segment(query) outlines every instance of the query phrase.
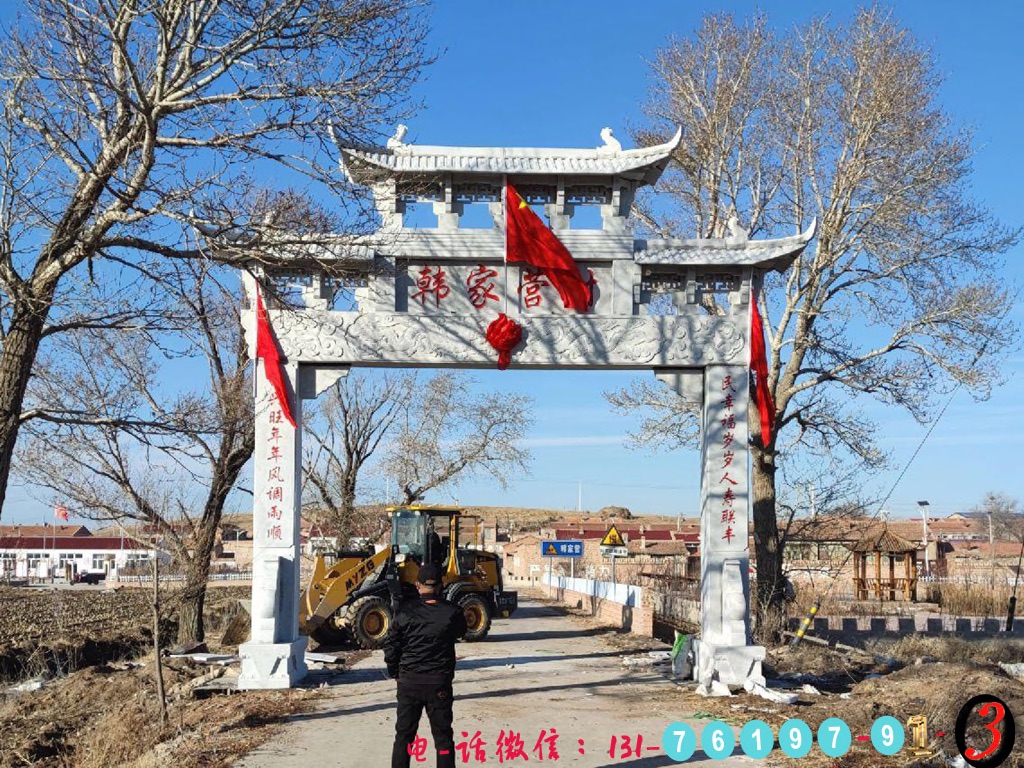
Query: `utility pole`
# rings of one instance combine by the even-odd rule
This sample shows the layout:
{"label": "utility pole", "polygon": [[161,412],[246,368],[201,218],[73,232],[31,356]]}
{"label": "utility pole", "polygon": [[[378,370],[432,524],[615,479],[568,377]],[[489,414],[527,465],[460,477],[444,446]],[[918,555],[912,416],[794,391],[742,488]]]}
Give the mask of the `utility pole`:
{"label": "utility pole", "polygon": [[917,502],[922,514],[923,534],[923,538],[925,573],[926,578],[930,578],[930,565],[928,549],[928,514],[929,502],[926,500],[921,500]]}
{"label": "utility pole", "polygon": [[994,590],[995,582],[995,574],[996,566],[994,544],[994,538],[993,517],[992,512],[990,509],[987,514],[988,518],[989,528],[990,556],[990,585]]}

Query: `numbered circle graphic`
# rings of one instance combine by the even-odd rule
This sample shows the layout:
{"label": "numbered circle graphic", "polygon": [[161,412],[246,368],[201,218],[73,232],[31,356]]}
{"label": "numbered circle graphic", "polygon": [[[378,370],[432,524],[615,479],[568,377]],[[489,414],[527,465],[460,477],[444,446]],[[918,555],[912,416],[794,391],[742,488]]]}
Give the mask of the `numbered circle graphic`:
{"label": "numbered circle graphic", "polygon": [[766,722],[759,720],[753,720],[744,725],[740,734],[740,745],[744,754],[752,758],[764,758],[770,754],[774,746],[774,736],[770,727]]}
{"label": "numbered circle graphic", "polygon": [[779,743],[782,750],[788,757],[801,758],[807,755],[812,745],[812,733],[810,728],[804,721],[797,719],[792,719],[785,722],[779,730]]}
{"label": "numbered circle graphic", "polygon": [[693,756],[697,747],[697,739],[694,731],[687,723],[675,722],[667,726],[663,734],[662,746],[666,754],[675,761],[684,761]]}
{"label": "numbered circle graphic", "polygon": [[841,757],[849,751],[852,743],[852,735],[849,726],[842,720],[838,718],[827,718],[819,727],[817,734],[817,741],[822,752],[829,757]]}
{"label": "numbered circle graphic", "polygon": [[871,733],[871,741],[876,751],[883,755],[890,756],[899,752],[903,747],[905,739],[904,727],[900,721],[894,717],[885,716],[877,719],[872,726]]}
{"label": "numbered circle graphic", "polygon": [[975,768],[994,768],[1004,762],[1013,748],[1015,740],[1015,722],[1011,711],[1000,698],[983,693],[968,700],[962,708],[958,716],[954,733],[958,750],[966,762]]}
{"label": "numbered circle graphic", "polygon": [[727,758],[732,754],[735,747],[735,737],[730,726],[721,721],[712,721],[705,726],[701,735],[701,746],[705,754],[711,759],[720,760]]}

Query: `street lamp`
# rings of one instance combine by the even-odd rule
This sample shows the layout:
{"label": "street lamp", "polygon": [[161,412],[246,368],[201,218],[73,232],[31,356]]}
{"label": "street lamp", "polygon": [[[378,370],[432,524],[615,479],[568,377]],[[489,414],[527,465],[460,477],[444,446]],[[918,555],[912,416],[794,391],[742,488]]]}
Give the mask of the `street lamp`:
{"label": "street lamp", "polygon": [[925,570],[925,577],[930,579],[930,566],[928,550],[928,514],[929,502],[926,500],[916,501],[922,513],[923,535]]}

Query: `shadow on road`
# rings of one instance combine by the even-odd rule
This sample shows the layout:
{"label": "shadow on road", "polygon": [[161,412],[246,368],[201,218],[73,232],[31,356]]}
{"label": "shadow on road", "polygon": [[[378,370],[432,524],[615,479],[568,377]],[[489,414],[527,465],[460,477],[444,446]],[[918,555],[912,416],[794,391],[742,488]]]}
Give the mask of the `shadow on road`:
{"label": "shadow on road", "polygon": [[541,630],[533,632],[519,632],[495,634],[487,642],[502,642],[529,641],[549,639],[558,639],[602,636],[613,630],[595,628],[595,629],[561,630]]}
{"label": "shadow on road", "polygon": [[[496,690],[463,694],[459,694],[459,680],[455,680],[455,702],[494,698],[506,698],[520,694],[561,691],[577,689],[581,690],[605,687],[616,687],[617,681],[607,680],[570,684],[563,684],[547,686],[534,686],[526,688],[503,688]],[[343,716],[391,710],[397,705],[393,700],[376,704],[353,707],[340,707],[333,709],[297,714],[287,719],[292,721],[317,720]],[[632,763],[629,765],[640,765],[640,763]]]}
{"label": "shadow on road", "polygon": [[608,652],[598,652],[587,654],[562,654],[552,653],[541,655],[492,658],[465,658],[458,661],[457,670],[481,669],[495,667],[505,667],[511,664],[518,665],[543,662],[560,662],[570,660],[616,657],[620,655],[621,651],[610,651]]}

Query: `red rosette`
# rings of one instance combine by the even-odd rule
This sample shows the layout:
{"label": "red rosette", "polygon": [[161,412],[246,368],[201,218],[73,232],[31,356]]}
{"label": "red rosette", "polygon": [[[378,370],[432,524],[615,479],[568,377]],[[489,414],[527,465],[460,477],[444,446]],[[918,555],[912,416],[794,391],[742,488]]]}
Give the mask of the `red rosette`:
{"label": "red rosette", "polygon": [[501,313],[496,319],[489,324],[486,334],[487,341],[498,353],[498,370],[506,370],[511,362],[511,351],[522,342],[522,328],[520,324],[508,317],[505,313]]}

